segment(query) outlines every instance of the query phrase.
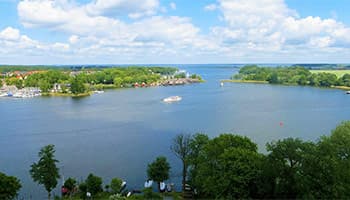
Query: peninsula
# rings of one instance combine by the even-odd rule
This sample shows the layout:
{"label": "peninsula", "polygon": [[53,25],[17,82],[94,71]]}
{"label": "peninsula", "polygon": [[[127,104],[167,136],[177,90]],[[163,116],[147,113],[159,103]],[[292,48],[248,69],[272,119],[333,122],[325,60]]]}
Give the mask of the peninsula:
{"label": "peninsula", "polygon": [[5,66],[0,68],[1,75],[0,78],[0,96],[7,97],[31,97],[43,95],[48,96],[70,96],[74,97],[87,96],[93,93],[99,93],[105,89],[162,86],[169,86],[189,84],[203,82],[202,78],[198,75],[185,72],[173,67],[141,67],[137,66],[123,67],[106,67],[108,68],[92,67],[86,68],[82,67],[78,68],[70,67],[46,67],[42,66],[36,67],[21,66],[13,67]]}
{"label": "peninsula", "polygon": [[294,85],[324,87],[334,88],[346,90],[350,90],[350,70],[344,69],[329,69],[325,70],[315,69],[310,70],[304,67],[299,66],[283,67],[260,67],[256,65],[246,65],[240,69],[238,74],[233,75],[230,80],[223,80],[223,82],[231,82],[250,83],[271,84]]}

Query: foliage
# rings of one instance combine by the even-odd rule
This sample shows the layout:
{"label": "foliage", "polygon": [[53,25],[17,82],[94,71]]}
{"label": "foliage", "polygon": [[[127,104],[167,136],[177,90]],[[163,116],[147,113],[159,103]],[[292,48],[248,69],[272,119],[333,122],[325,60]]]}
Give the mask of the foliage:
{"label": "foliage", "polygon": [[189,161],[191,153],[191,147],[190,145],[192,136],[188,134],[179,134],[174,138],[171,146],[171,150],[182,162],[183,167],[182,168],[182,189],[184,192],[187,177],[187,173],[189,165]]}
{"label": "foliage", "polygon": [[315,73],[315,69],[312,74],[308,69],[301,67],[296,66],[288,67],[259,67],[256,65],[248,65],[241,68],[238,74],[235,75],[231,78],[235,79],[248,80],[263,81],[267,81],[271,84],[299,85],[307,85],[319,87],[344,86],[350,86],[350,75],[346,74],[338,78],[336,74],[332,72],[322,71]]}
{"label": "foliage", "polygon": [[19,89],[23,88],[23,80],[20,79],[15,77],[9,77],[11,78],[6,78],[5,81],[7,85],[14,85]]}
{"label": "foliage", "polygon": [[80,196],[81,199],[85,199],[86,197],[86,195],[87,191],[88,191],[86,182],[83,182],[79,184],[79,188]]}
{"label": "foliage", "polygon": [[74,94],[80,94],[85,92],[86,91],[86,87],[85,87],[84,83],[81,78],[77,77],[74,77],[71,81],[71,92]]}
{"label": "foliage", "polygon": [[110,186],[111,189],[114,194],[120,193],[121,188],[122,190],[122,185],[123,181],[121,179],[117,178],[113,178],[111,181]]}
{"label": "foliage", "polygon": [[189,162],[190,164],[189,169],[190,167],[189,174],[189,181],[191,185],[199,185],[202,183],[197,182],[196,184],[196,180],[198,169],[198,167],[200,163],[201,154],[204,152],[204,147],[208,144],[209,140],[209,138],[207,135],[200,133],[198,133],[192,136],[190,143],[191,153],[189,156]]}
{"label": "foliage", "polygon": [[157,182],[158,182],[158,189],[160,189],[160,182],[169,179],[170,164],[168,163],[166,158],[164,157],[157,157],[155,161],[149,164],[147,170],[148,178]]}
{"label": "foliage", "polygon": [[5,200],[9,200],[14,199],[18,194],[19,189],[20,191],[21,186],[20,182],[17,178],[12,176],[8,176],[5,174],[0,172],[0,199]]}
{"label": "foliage", "polygon": [[87,178],[85,182],[86,183],[87,191],[91,193],[93,195],[97,194],[98,193],[103,191],[102,186],[102,178],[94,175],[91,173],[90,173]]}
{"label": "foliage", "polygon": [[146,199],[161,199],[161,196],[157,193],[153,192],[153,189],[151,188],[145,188],[141,191],[143,191],[143,197]]}
{"label": "foliage", "polygon": [[179,73],[174,76],[174,78],[186,78],[186,73],[182,72],[183,73]]}
{"label": "foliage", "polygon": [[69,193],[71,193],[74,189],[76,187],[77,181],[73,178],[69,177],[64,183],[64,187],[68,189]]}
{"label": "foliage", "polygon": [[109,198],[109,200],[123,200],[127,198],[125,197],[120,194],[113,194],[115,195],[111,195]]}
{"label": "foliage", "polygon": [[57,180],[60,178],[58,166],[57,168],[56,164],[59,161],[55,159],[54,153],[55,153],[54,145],[48,145],[44,147],[43,147],[38,154],[39,158],[39,162],[31,164],[30,174],[34,181],[38,183],[39,184],[44,185],[45,188],[48,193],[48,199],[50,199],[51,193],[51,192],[57,185]]}
{"label": "foliage", "polygon": [[281,140],[267,144],[267,149],[270,153],[267,160],[270,164],[269,167],[272,171],[272,174],[270,173],[274,181],[270,184],[273,184],[273,188],[275,188],[273,196],[280,198],[302,198],[299,195],[303,193],[303,189],[306,188],[302,185],[306,182],[305,178],[304,167],[306,162],[306,158],[313,152],[315,147],[313,143],[308,142],[304,142],[300,139],[286,138],[288,139]]}
{"label": "foliage", "polygon": [[200,195],[210,198],[246,198],[250,197],[251,190],[255,187],[251,187],[258,176],[259,172],[260,155],[257,152],[257,148],[255,144],[245,137],[229,134],[223,134],[218,137],[211,140],[205,145],[202,151],[199,155],[196,172],[196,174],[193,178],[195,184],[193,185],[198,191]]}

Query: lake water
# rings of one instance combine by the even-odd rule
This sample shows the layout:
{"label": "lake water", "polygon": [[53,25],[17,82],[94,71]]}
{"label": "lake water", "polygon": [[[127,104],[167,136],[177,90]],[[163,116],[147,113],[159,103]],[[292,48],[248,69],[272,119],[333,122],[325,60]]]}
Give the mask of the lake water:
{"label": "lake water", "polygon": [[[56,154],[62,174],[66,177],[72,176],[82,181],[91,172],[104,178],[104,183],[109,183],[112,177],[120,177],[127,181],[130,188],[142,188],[146,175],[147,164],[160,155],[167,156],[172,166],[170,182],[176,182],[179,189],[181,172],[180,162],[171,153],[169,147],[174,136],[179,133],[190,133],[203,132],[213,137],[223,133],[234,133],[247,136],[257,143],[261,152],[265,152],[265,144],[270,141],[288,137],[297,137],[307,140],[316,140],[322,135],[326,135],[342,121],[350,119],[350,96],[339,90],[304,87],[294,87],[252,84],[225,83],[224,87],[220,87],[220,80],[229,78],[237,69],[228,65],[217,67],[210,65],[177,66],[188,71],[200,74],[208,82],[183,86],[113,90],[86,98],[76,99],[60,97],[49,98],[45,97],[29,99],[0,99],[0,171],[19,177],[22,183],[21,198],[44,199],[47,195],[42,187],[32,182],[28,172],[31,164],[37,161],[37,154],[40,148],[48,144],[56,144]],[[174,95],[182,96],[183,101],[172,104],[161,103],[161,99]],[[59,189],[55,189],[55,194],[59,194]]]}

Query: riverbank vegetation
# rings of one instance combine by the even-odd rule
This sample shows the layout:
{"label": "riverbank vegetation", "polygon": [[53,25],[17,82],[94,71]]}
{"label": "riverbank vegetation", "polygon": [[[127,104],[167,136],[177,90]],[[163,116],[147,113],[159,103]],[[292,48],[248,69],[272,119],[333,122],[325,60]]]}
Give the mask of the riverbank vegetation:
{"label": "riverbank vegetation", "polygon": [[327,71],[325,70],[321,71],[315,70],[311,71],[303,67],[294,66],[292,67],[259,67],[255,65],[249,65],[241,68],[238,74],[234,75],[231,79],[234,81],[243,81],[241,82],[250,81],[263,81],[272,84],[297,85],[307,86],[324,87],[341,87],[345,88],[350,87],[350,74],[348,70],[335,70]]}
{"label": "riverbank vegetation", "polygon": [[[66,180],[62,188],[62,199],[85,199],[89,196],[94,199],[158,199],[170,195],[178,199],[185,197],[189,198],[210,199],[345,199],[350,196],[350,121],[342,123],[333,130],[329,136],[322,136],[316,142],[302,140],[297,138],[287,138],[267,143],[266,147],[267,153],[263,154],[258,151],[257,145],[249,138],[238,135],[225,133],[211,139],[205,134],[199,133],[192,135],[181,134],[175,137],[170,148],[183,163],[183,168],[178,170],[183,172],[182,190],[182,196],[175,192],[165,193],[156,193],[150,188],[138,190],[137,194],[127,196],[128,191],[123,189],[123,181],[118,178],[113,178],[110,184],[104,186],[102,178],[90,173],[85,180],[79,183],[76,179],[71,177]],[[33,180],[45,186],[48,193],[57,186],[59,175],[54,154],[55,150],[53,144],[42,148],[39,154],[39,162],[33,164],[30,171]],[[177,169],[171,169],[166,157],[160,156],[153,162],[149,164],[147,170],[148,178],[152,179],[158,183],[168,180],[170,170],[177,171]],[[17,194],[21,186],[17,178],[0,173],[0,194],[3,199],[13,199]]]}
{"label": "riverbank vegetation", "polygon": [[[174,82],[178,82],[181,84],[196,82],[201,82],[202,78],[197,74],[188,75],[184,73],[179,73],[177,68],[167,67],[131,67],[99,68],[95,68],[81,69],[77,71],[66,68],[49,68],[29,67],[29,69],[35,69],[35,71],[28,71],[28,68],[24,71],[14,71],[14,69],[23,70],[24,67],[14,67],[13,69],[9,67],[2,67],[2,79],[5,81],[0,81],[9,86],[15,86],[19,89],[26,87],[30,87],[39,88],[44,95],[51,96],[81,96],[90,95],[89,91],[117,88],[142,87],[162,85],[162,83],[167,81]],[[178,81],[180,78],[185,80]]]}

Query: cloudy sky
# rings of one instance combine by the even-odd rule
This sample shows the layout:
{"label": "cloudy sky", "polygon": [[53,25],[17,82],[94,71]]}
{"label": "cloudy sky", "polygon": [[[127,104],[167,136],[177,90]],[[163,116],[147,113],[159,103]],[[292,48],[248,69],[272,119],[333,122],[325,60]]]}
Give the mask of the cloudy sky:
{"label": "cloudy sky", "polygon": [[21,0],[0,0],[0,64],[97,64],[180,63],[282,63],[317,62],[350,63],[350,12],[350,5],[349,0],[192,0]]}

